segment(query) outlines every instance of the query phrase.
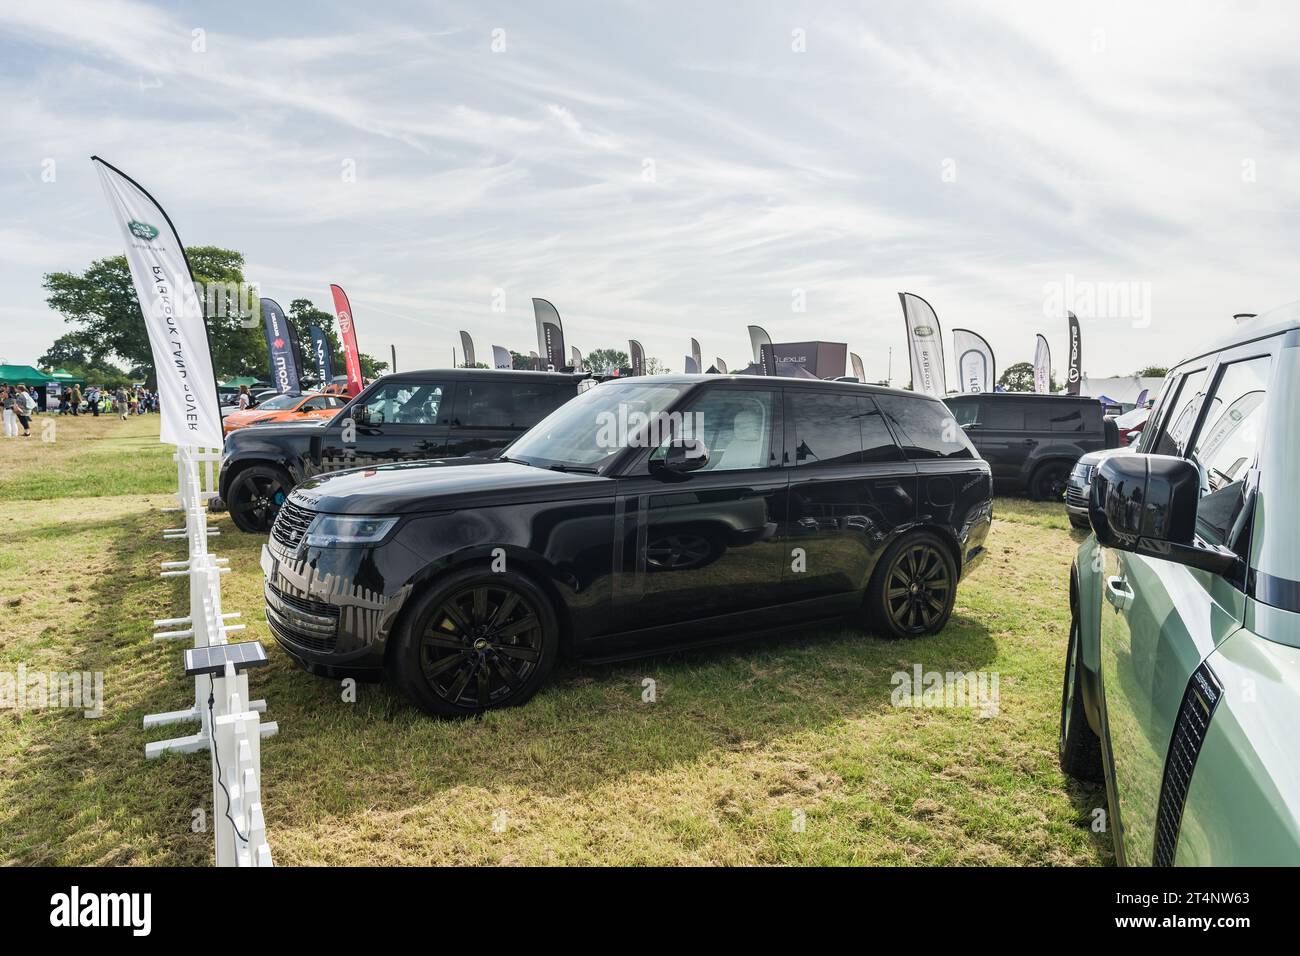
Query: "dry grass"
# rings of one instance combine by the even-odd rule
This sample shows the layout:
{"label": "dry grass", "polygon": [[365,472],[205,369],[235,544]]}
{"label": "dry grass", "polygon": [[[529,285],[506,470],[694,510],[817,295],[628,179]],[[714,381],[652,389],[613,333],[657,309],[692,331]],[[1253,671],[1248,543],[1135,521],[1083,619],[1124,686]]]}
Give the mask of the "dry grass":
{"label": "dry grass", "polygon": [[[431,721],[383,687],[360,685],[358,703],[344,703],[341,686],[292,669],[269,635],[260,607],[259,540],[229,530],[213,544],[235,569],[225,582],[226,609],[244,611],[249,636],[267,644],[273,664],[252,678],[282,732],[263,744],[264,805],[278,864],[562,863],[609,864],[1090,864],[1110,861],[1109,844],[1086,827],[1100,792],[1067,785],[1055,763],[1056,720],[1067,619],[1064,584],[1075,543],[1060,509],[999,500],[989,560],[962,586],[952,624],[938,637],[893,644],[837,627],[617,666],[560,665],[550,685],[528,706],[463,724]],[[0,670],[103,670],[105,715],[89,720],[76,711],[0,711],[0,861],[29,864],[207,864],[212,854],[210,835],[191,833],[192,812],[209,800],[208,760],[194,755],[144,761],[144,743],[167,734],[142,730],[142,715],[184,706],[190,690],[180,670],[180,647],[149,642],[151,619],[183,613],[185,585],[157,578],[157,562],[176,558],[176,546],[160,539],[173,471],[168,449],[156,443],[157,419],[60,421],[55,444],[0,448]],[[908,709],[891,707],[891,675],[916,663],[935,671],[997,671],[1000,694],[998,715],[984,720],[972,709]],[[641,702],[643,677],[657,681],[657,703]]]}

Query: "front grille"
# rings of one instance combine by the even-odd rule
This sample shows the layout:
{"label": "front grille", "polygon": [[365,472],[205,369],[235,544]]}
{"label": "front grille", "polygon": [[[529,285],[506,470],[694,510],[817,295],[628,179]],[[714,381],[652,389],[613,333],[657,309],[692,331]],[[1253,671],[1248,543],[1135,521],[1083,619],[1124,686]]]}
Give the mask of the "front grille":
{"label": "front grille", "polygon": [[313,512],[295,505],[291,501],[285,503],[279,511],[271,532],[274,540],[290,552],[296,551],[302,539],[315,516]]}
{"label": "front grille", "polygon": [[1074,507],[1084,508],[1088,506],[1088,497],[1084,490],[1071,484],[1067,487],[1066,496],[1067,504]]}
{"label": "front grille", "polygon": [[1153,855],[1153,866],[1172,866],[1174,861],[1184,806],[1195,764],[1215,709],[1222,695],[1222,685],[1207,664],[1202,663],[1193,674],[1183,696],[1166,759],[1157,816]]}
{"label": "front grille", "polygon": [[321,653],[330,653],[335,649],[339,616],[339,607],[286,595],[268,583],[265,592],[267,621],[276,637],[292,645]]}

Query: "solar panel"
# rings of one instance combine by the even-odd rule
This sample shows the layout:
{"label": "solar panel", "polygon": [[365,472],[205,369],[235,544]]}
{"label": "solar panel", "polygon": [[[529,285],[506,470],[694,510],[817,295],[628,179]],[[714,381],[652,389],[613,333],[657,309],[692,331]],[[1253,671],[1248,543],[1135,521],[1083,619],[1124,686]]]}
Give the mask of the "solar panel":
{"label": "solar panel", "polygon": [[232,663],[237,673],[244,671],[252,667],[263,666],[269,662],[264,648],[258,640],[189,649],[185,651],[185,671],[188,677],[206,674],[219,676],[225,673],[226,662]]}

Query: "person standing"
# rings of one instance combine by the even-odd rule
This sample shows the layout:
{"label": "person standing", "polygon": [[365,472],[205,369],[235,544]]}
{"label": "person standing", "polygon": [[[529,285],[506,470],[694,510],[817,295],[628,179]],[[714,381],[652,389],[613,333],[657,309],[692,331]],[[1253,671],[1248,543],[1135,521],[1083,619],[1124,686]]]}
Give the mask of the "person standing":
{"label": "person standing", "polygon": [[17,433],[16,418],[13,413],[13,401],[8,385],[0,385],[0,405],[3,409],[3,434],[4,438],[15,437]]}
{"label": "person standing", "polygon": [[252,397],[247,385],[241,385],[239,395],[239,409],[242,411],[246,410],[252,405]]}
{"label": "person standing", "polygon": [[119,386],[114,396],[115,405],[118,411],[120,420],[126,421],[128,412],[127,396],[123,387]]}
{"label": "person standing", "polygon": [[79,386],[74,384],[71,389],[71,393],[69,402],[73,416],[78,416],[82,399],[82,394]]}
{"label": "person standing", "polygon": [[17,392],[13,394],[14,403],[13,412],[18,424],[23,429],[23,437],[30,437],[30,416],[35,403],[30,397],[25,385],[19,385]]}
{"label": "person standing", "polygon": [[100,411],[100,390],[98,386],[91,386],[88,390],[87,397],[92,413],[93,417],[99,417]]}

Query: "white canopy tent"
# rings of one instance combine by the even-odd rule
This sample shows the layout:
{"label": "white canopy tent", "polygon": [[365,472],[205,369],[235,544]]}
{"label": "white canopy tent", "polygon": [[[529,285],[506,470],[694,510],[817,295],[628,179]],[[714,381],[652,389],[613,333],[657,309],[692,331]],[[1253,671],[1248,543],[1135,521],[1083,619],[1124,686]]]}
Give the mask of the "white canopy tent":
{"label": "white canopy tent", "polygon": [[1091,379],[1086,374],[1081,377],[1080,394],[1098,398],[1105,397],[1115,402],[1127,405],[1135,405],[1143,390],[1147,390],[1147,398],[1154,399],[1158,394],[1164,379],[1155,377],[1126,376]]}

